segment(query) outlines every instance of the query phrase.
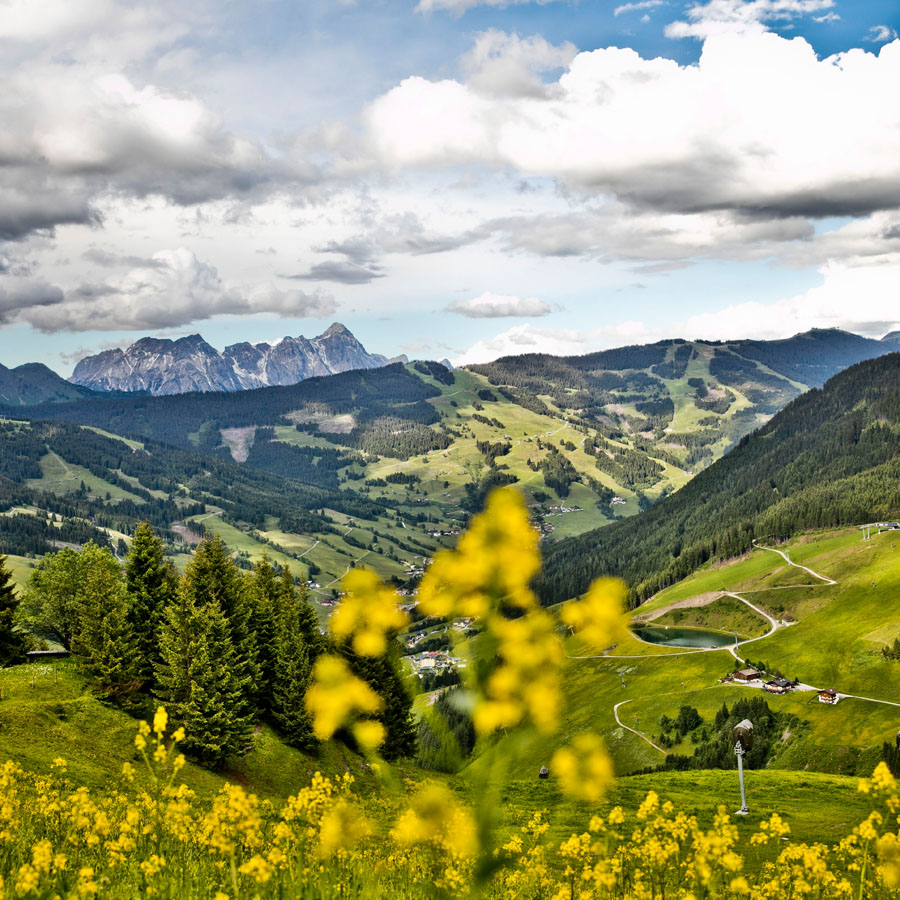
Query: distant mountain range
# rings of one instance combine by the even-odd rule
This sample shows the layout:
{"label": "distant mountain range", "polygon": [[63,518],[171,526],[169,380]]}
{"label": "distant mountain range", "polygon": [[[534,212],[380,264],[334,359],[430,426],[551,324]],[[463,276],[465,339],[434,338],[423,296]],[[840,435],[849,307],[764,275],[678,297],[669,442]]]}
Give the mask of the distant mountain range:
{"label": "distant mountain range", "polygon": [[69,382],[97,391],[147,392],[154,395],[166,395],[190,392],[229,392],[273,386],[291,385],[308,378],[355,370],[381,367],[390,361],[384,356],[367,352],[365,348],[345,326],[335,322],[323,334],[311,339],[287,336],[272,344],[241,342],[227,347],[220,353],[197,333],[175,340],[144,337],[125,349],[107,350],[79,361]]}

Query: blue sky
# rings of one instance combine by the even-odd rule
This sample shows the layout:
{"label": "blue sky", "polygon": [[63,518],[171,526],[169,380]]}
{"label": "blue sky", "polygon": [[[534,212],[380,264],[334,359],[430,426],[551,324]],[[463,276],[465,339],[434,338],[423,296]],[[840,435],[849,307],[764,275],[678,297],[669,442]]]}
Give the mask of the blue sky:
{"label": "blue sky", "polygon": [[199,331],[214,345],[320,332],[334,319],[344,322],[374,351],[467,361],[516,352],[574,353],[663,337],[780,337],[811,327],[842,327],[877,336],[900,325],[900,98],[900,8],[887,0],[710,0],[706,2],[478,2],[474,0],[389,0],[122,4],[112,0],[0,0],[0,106],[7,132],[0,140],[0,362],[8,366],[40,359],[67,376],[78,357],[150,334],[173,337]]}

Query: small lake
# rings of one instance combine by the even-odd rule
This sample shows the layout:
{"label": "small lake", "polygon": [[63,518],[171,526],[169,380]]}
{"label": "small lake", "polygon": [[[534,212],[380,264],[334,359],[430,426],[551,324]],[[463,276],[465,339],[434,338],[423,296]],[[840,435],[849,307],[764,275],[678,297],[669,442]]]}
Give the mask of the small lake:
{"label": "small lake", "polygon": [[637,638],[650,643],[667,646],[690,648],[713,648],[729,646],[735,643],[734,635],[698,628],[671,627],[667,628],[663,626],[637,626],[632,629]]}

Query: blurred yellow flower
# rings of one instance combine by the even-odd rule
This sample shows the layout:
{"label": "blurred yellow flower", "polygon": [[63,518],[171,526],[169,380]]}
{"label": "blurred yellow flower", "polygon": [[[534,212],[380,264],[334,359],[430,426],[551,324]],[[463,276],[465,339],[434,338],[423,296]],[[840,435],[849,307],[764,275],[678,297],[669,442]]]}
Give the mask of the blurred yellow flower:
{"label": "blurred yellow flower", "polygon": [[350,850],[372,833],[372,828],[362,811],[358,806],[345,800],[340,800],[323,816],[320,826],[318,851],[320,856],[327,857],[337,852]]}
{"label": "blurred yellow flower", "polygon": [[627,590],[623,580],[612,578],[601,578],[594,582],[582,599],[570,601],[562,606],[560,616],[562,621],[593,650],[600,652],[619,642],[627,632],[624,614]]}
{"label": "blurred yellow flower", "polygon": [[[328,740],[341,727],[348,724],[360,714],[373,714],[381,709],[382,701],[376,692],[364,681],[353,674],[345,660],[333,655],[323,655],[317,660],[313,670],[313,682],[306,693],[306,706],[313,719],[313,729],[317,739]],[[371,730],[367,736],[372,736]]]}
{"label": "blurred yellow flower", "polygon": [[338,642],[352,640],[353,651],[362,656],[380,656],[386,653],[388,636],[398,631],[408,623],[408,615],[398,607],[398,595],[383,583],[374,572],[363,569],[353,569],[343,578],[343,587],[346,592],[330,620],[331,632]]}
{"label": "blurred yellow flower", "polygon": [[576,736],[569,747],[561,748],[554,753],[551,763],[551,771],[558,780],[562,789],[568,796],[590,802],[599,802],[614,779],[613,767],[602,740],[593,733],[586,732]]}
{"label": "blurred yellow flower", "polygon": [[430,844],[443,848],[457,857],[472,855],[477,849],[477,834],[475,822],[469,810],[457,801],[446,787],[436,783],[431,783],[424,786],[414,798],[409,808],[399,817],[391,834],[394,840],[401,845]]}
{"label": "blurred yellow flower", "polygon": [[484,512],[473,518],[468,530],[461,538],[457,549],[438,552],[421,582],[418,596],[420,609],[428,615],[443,617],[481,617],[500,602],[523,610],[533,608],[537,602],[529,586],[540,565],[537,533],[530,523],[524,501],[514,488],[502,488],[493,492],[487,502]]}

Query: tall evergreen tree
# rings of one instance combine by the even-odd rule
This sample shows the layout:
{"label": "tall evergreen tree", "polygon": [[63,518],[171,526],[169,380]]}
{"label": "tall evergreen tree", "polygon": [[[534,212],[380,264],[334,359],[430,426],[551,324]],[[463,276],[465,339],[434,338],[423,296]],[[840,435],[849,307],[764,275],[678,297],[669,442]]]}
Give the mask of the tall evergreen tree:
{"label": "tall evergreen tree", "polygon": [[311,666],[315,661],[327,648],[327,639],[320,629],[318,616],[311,602],[308,588],[303,584],[298,590],[290,568],[286,566],[282,571],[280,586],[280,596],[284,599],[296,599],[299,603],[299,619],[302,635],[309,652]]}
{"label": "tall evergreen tree", "polygon": [[287,742],[301,749],[310,750],[316,743],[310,718],[305,705],[305,696],[310,682],[312,661],[315,648],[311,648],[305,632],[303,607],[308,605],[293,589],[293,581],[287,590],[284,578],[279,596],[271,697],[272,716]]}
{"label": "tall evergreen tree", "polygon": [[258,653],[258,681],[256,687],[257,701],[261,710],[268,711],[272,706],[271,694],[273,681],[276,649],[276,640],[280,585],[268,556],[265,552],[262,558],[255,566],[253,573],[249,580],[252,608],[251,627],[255,634]]}
{"label": "tall evergreen tree", "polygon": [[249,691],[249,676],[240,676],[236,649],[232,641],[228,621],[217,603],[210,603],[198,612],[202,626],[194,655],[189,665],[190,691],[188,698],[175,712],[186,733],[184,748],[209,764],[220,765],[227,757],[246,753],[252,742],[254,710],[247,699]]}
{"label": "tall evergreen tree", "polygon": [[[96,680],[100,689],[107,697],[122,700],[139,689],[142,683],[139,655],[136,639],[128,617],[128,606],[124,581],[120,568],[108,565],[106,559],[98,559],[86,569],[83,599],[80,609],[81,622],[74,648],[83,659],[87,669]],[[99,553],[112,555],[108,550]]]}
{"label": "tall evergreen tree", "polygon": [[173,714],[178,706],[186,702],[190,695],[190,675],[191,665],[201,638],[202,622],[196,606],[182,579],[175,597],[165,608],[159,634],[159,659],[155,673],[156,693],[169,707]]}
{"label": "tall evergreen tree", "polygon": [[24,637],[15,627],[15,617],[19,602],[12,579],[12,573],[7,565],[7,556],[0,556],[0,665],[5,666],[22,661],[25,657],[26,647]]}
{"label": "tall evergreen tree", "polygon": [[174,595],[177,588],[177,577],[171,564],[166,562],[164,545],[153,529],[149,522],[143,521],[136,527],[125,567],[126,581],[129,600],[128,618],[135,637],[140,675],[148,685],[153,683],[155,669],[160,661],[159,650],[159,630],[162,623],[163,611]]}
{"label": "tall evergreen tree", "polygon": [[174,720],[186,729],[184,748],[208,764],[220,765],[226,757],[246,752],[250,744],[253,727],[253,710],[248,701],[249,678],[242,671],[232,639],[229,624],[218,602],[213,600],[200,607],[195,603],[185,579],[175,601],[166,608],[160,639],[161,662],[157,669],[157,693],[166,704]]}
{"label": "tall evergreen tree", "polygon": [[234,562],[230,552],[218,533],[199,544],[183,575],[183,586],[194,605],[201,609],[217,606],[227,621],[234,652],[233,658],[236,675],[246,686],[247,696],[255,705],[257,692],[261,682],[256,635],[253,629],[253,605],[251,593],[243,574]]}

